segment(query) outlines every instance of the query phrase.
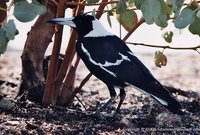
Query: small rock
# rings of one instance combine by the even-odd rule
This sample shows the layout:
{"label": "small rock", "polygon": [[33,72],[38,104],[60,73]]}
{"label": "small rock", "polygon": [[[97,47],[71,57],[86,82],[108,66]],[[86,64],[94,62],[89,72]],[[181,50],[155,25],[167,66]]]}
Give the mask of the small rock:
{"label": "small rock", "polygon": [[22,129],[21,131],[21,135],[22,134],[24,135],[29,134],[27,130],[26,129]]}
{"label": "small rock", "polygon": [[122,118],[119,123],[120,127],[123,127],[121,128],[125,127],[130,128],[134,127],[134,124],[126,118]]}
{"label": "small rock", "polygon": [[163,113],[159,114],[156,118],[156,122],[158,127],[170,127],[168,128],[173,127],[180,127],[182,122],[181,118],[177,115],[176,114]]}
{"label": "small rock", "polygon": [[26,126],[27,129],[36,129],[40,127],[38,125],[26,122],[27,125]]}
{"label": "small rock", "polygon": [[14,125],[19,125],[21,123],[18,121],[7,121],[6,124],[9,125],[16,126]]}
{"label": "small rock", "polygon": [[101,126],[100,124],[96,124],[95,126],[94,124],[95,128],[99,129]]}
{"label": "small rock", "polygon": [[13,105],[11,101],[7,100],[6,99],[2,97],[0,100],[0,109],[5,110],[11,110],[13,107]]}

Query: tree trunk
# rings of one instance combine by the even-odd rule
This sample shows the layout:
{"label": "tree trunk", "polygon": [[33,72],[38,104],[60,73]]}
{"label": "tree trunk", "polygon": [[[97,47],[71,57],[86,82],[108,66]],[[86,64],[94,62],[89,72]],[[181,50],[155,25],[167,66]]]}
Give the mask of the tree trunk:
{"label": "tree trunk", "polygon": [[18,96],[20,96],[22,100],[23,99],[29,98],[27,99],[37,102],[41,102],[43,94],[45,81],[44,77],[43,66],[43,61],[45,52],[51,40],[54,33],[54,26],[55,25],[46,23],[48,19],[53,18],[55,18],[56,14],[56,7],[55,5],[48,2],[46,8],[47,6],[47,11],[44,15],[40,16],[39,17],[30,31],[27,35],[28,35],[24,48],[21,58],[22,60],[22,65],[21,82],[19,91]]}

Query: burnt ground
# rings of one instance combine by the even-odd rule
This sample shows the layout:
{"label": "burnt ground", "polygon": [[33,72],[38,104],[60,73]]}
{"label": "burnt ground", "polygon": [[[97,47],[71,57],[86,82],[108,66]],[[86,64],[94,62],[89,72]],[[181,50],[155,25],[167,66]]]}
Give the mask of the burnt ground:
{"label": "burnt ground", "polygon": [[[153,54],[138,54],[142,60],[151,70],[161,83],[170,88],[170,89],[182,104],[186,112],[186,116],[178,116],[170,113],[154,100],[146,95],[139,92],[131,87],[126,88],[127,96],[121,108],[121,114],[117,117],[112,119],[102,120],[99,119],[92,114],[101,104],[108,100],[109,94],[105,85],[93,76],[77,96],[81,102],[79,102],[76,98],[70,107],[62,107],[52,106],[45,108],[40,105],[28,101],[24,102],[20,102],[14,98],[17,93],[20,80],[21,65],[20,64],[20,52],[7,52],[5,55],[1,56],[0,65],[0,103],[1,107],[0,112],[0,134],[56,134],[74,134],[87,135],[98,134],[107,135],[122,134],[126,135],[143,134],[150,134],[154,135],[159,134],[179,134],[184,135],[191,134],[195,135],[200,133],[200,95],[199,97],[200,89],[200,56],[195,54],[191,55],[180,55],[176,54],[167,56],[169,61],[167,66],[160,69],[155,67],[153,63]],[[76,86],[78,86],[80,82],[88,73],[83,64],[80,64],[77,74],[76,81]],[[103,112],[104,115],[111,115],[119,100],[118,98],[112,106]],[[86,108],[81,105],[84,104]]]}

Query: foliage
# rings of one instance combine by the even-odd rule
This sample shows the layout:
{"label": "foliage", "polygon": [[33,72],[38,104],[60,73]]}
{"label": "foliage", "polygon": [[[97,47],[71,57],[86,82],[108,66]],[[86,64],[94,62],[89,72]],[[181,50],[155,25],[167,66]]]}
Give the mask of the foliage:
{"label": "foliage", "polygon": [[[194,0],[189,3],[184,3],[184,0],[119,0],[119,2],[113,1],[108,2],[107,7],[107,18],[111,27],[112,23],[110,17],[112,15],[116,15],[117,19],[120,23],[125,29],[125,30],[129,31],[137,25],[139,17],[143,17],[146,23],[150,25],[155,23],[159,27],[164,28],[168,26],[168,20],[173,19],[174,26],[179,29],[188,28],[192,34],[196,34],[200,36],[200,29],[199,25],[200,17],[200,13],[198,1]],[[46,11],[45,5],[42,5],[40,1],[34,0],[30,3],[25,0],[16,0],[11,2],[7,0],[3,0],[1,3],[0,12],[1,36],[2,36],[0,40],[1,44],[1,48],[0,53],[2,54],[6,49],[7,44],[9,40],[13,40],[15,35],[13,34],[17,34],[17,29],[16,29],[13,21],[7,20],[7,14],[10,10],[9,6],[14,6],[14,12],[13,14],[18,21],[25,22],[32,21],[36,16],[44,14]],[[172,42],[172,37],[173,33],[171,30],[170,35],[166,35],[162,37],[169,43]],[[101,1],[97,0],[86,0],[87,4],[93,4],[97,3],[101,6]],[[109,4],[112,3],[111,10]],[[10,23],[7,26],[8,21]],[[142,16],[139,14],[142,13]]]}
{"label": "foliage", "polygon": [[[11,12],[10,9],[11,6],[14,6],[14,13],[13,13],[16,19],[22,22],[28,22],[33,20],[36,16],[44,14],[46,11],[46,7],[38,2],[39,1],[34,0],[30,3],[29,3],[25,0],[16,0],[15,2],[12,0],[11,2],[7,0],[2,0],[0,6],[0,54],[3,54],[6,50],[8,41],[10,40],[14,40],[15,36],[16,35],[18,34],[18,30],[17,30],[15,25],[14,20],[10,19],[11,20],[6,20],[8,19],[8,15],[7,12]],[[8,5],[10,6],[7,6]]]}
{"label": "foliage", "polygon": [[[115,2],[109,1],[112,3],[111,8],[111,9],[104,12],[107,12],[112,13],[111,15],[115,14],[117,19],[120,23],[128,32],[135,27],[137,27],[139,17],[144,18],[145,22],[150,25],[152,24],[156,24],[157,26],[162,28],[163,30],[168,26],[169,20],[173,20],[172,23],[174,23],[175,28],[180,29],[184,29],[188,28],[189,30],[192,34],[196,34],[200,36],[200,29],[199,24],[200,18],[199,1],[193,0],[188,3],[185,2],[187,1],[181,0],[119,0],[119,2]],[[169,31],[171,32],[164,33],[165,36],[163,36],[166,42],[171,43],[173,38],[173,31]],[[94,3],[100,1],[94,1],[96,0],[90,1],[92,0],[86,2],[89,4]],[[110,25],[111,23],[109,17],[107,17],[109,22]],[[98,4],[101,5],[101,3]]]}
{"label": "foliage", "polygon": [[[125,0],[120,0],[118,5],[117,3],[116,11],[112,10],[116,13],[121,15],[125,14],[125,17],[121,17],[121,18],[120,22],[128,32],[131,28],[127,29],[127,26],[130,26],[130,19],[131,17],[133,22],[133,19],[137,24],[137,16],[140,16],[136,12],[136,10],[139,10],[142,14],[147,24],[151,24],[155,23],[158,27],[164,28],[168,26],[168,20],[173,19],[174,26],[179,29],[182,29],[188,27],[186,26],[191,26],[189,30],[190,30],[191,33],[200,35],[200,33],[195,28],[195,30],[191,28],[192,26],[197,25],[198,20],[200,15],[199,6],[197,2],[195,1],[191,1],[191,3],[189,3],[183,4],[184,0],[166,0],[168,1],[160,0],[131,0],[127,2],[123,1]],[[133,28],[135,26],[133,25],[132,25]],[[123,11],[127,10],[126,11],[126,12]],[[129,11],[131,10],[132,12]]]}
{"label": "foliage", "polygon": [[[155,24],[163,30],[168,26],[169,20],[173,20],[172,23],[174,23],[174,27],[178,29],[187,29],[193,34],[199,35],[200,37],[200,12],[199,3],[200,1],[194,0],[193,0],[188,3],[186,1],[182,0],[119,0],[119,2],[117,3],[112,4],[111,9],[107,11],[111,12],[116,15],[116,18],[128,33],[139,26],[139,17],[144,18],[145,22],[146,23],[150,25]],[[155,54],[156,63],[156,66],[160,67],[160,63],[161,63],[162,66],[166,65],[166,57],[163,53],[157,52]],[[170,32],[165,32],[162,36],[166,42],[171,43],[173,38],[173,31],[168,31]],[[198,52],[198,47],[194,49]],[[90,0],[86,2],[90,3]],[[110,20],[108,20],[110,25]]]}

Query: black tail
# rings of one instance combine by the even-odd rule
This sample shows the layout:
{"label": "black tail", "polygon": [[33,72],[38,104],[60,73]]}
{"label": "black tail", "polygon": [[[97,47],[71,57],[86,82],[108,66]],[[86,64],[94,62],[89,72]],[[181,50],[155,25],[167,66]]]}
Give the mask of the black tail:
{"label": "black tail", "polygon": [[178,100],[171,94],[173,93],[170,93],[168,89],[161,85],[159,82],[155,81],[156,82],[152,82],[144,85],[146,86],[143,88],[142,89],[146,91],[148,93],[155,99],[164,106],[170,111],[175,114],[182,115],[184,115],[184,112],[180,109],[182,109],[182,107]]}

